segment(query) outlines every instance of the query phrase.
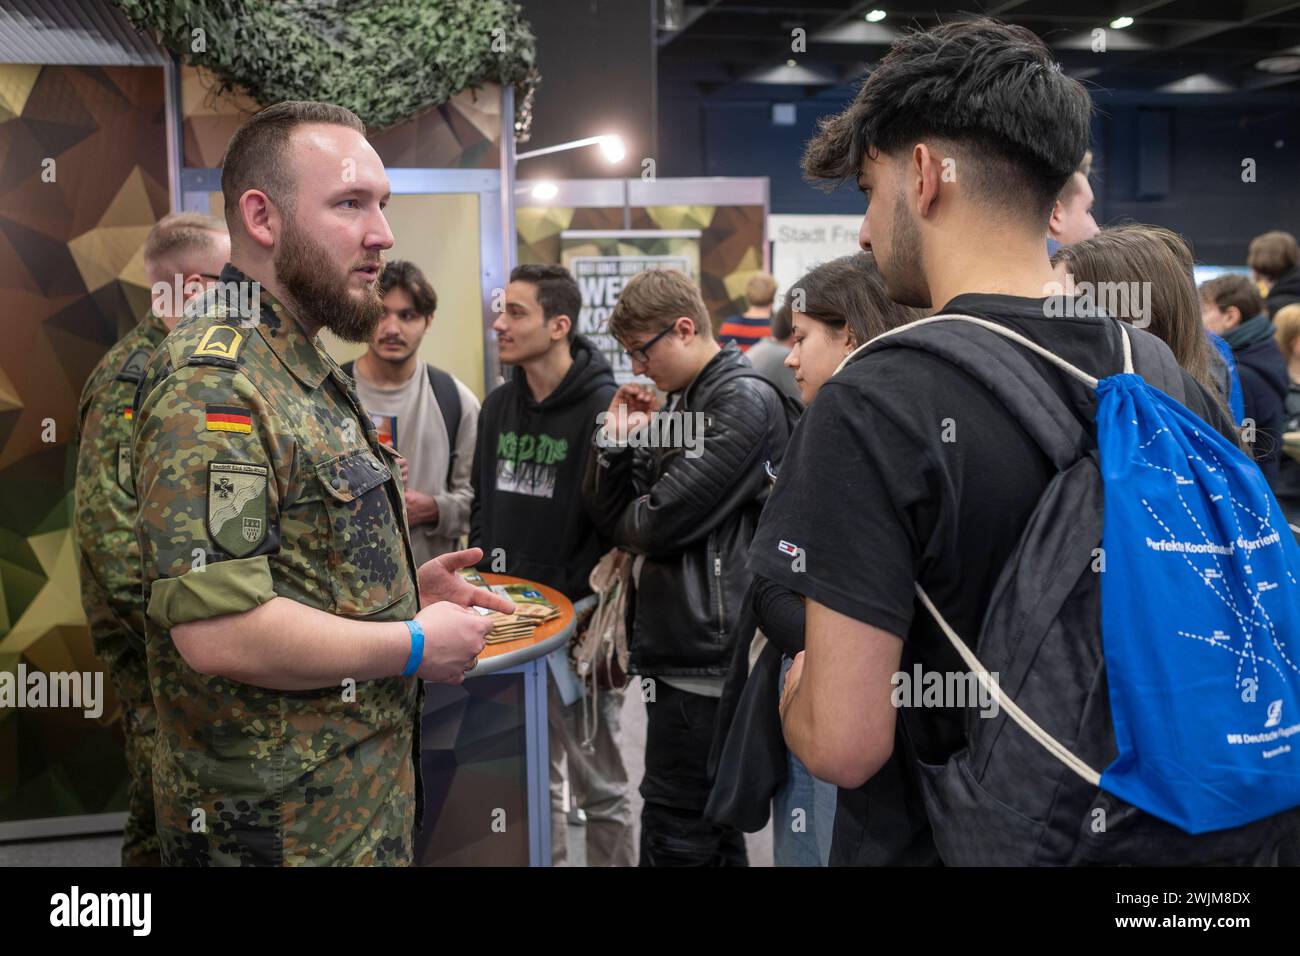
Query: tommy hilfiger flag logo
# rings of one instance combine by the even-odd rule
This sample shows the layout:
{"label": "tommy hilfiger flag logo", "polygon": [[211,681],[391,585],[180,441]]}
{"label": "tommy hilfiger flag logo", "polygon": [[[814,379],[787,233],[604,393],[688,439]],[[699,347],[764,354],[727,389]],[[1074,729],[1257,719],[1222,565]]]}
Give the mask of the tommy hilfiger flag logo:
{"label": "tommy hilfiger flag logo", "polygon": [[778,550],[785,555],[793,557],[798,555],[800,551],[799,546],[784,540],[778,542]]}
{"label": "tommy hilfiger flag logo", "polygon": [[220,431],[242,433],[251,433],[251,414],[249,410],[244,408],[229,406],[206,405],[206,429],[210,431]]}

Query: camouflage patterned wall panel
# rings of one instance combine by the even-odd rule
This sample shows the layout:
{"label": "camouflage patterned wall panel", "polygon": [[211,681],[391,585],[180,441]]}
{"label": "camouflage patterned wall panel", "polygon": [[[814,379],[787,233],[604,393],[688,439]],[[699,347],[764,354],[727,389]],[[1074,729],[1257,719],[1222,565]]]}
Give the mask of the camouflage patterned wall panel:
{"label": "camouflage patterned wall panel", "polygon": [[[140,248],[153,222],[168,209],[163,73],[161,68],[0,65],[0,386],[0,694],[23,671],[102,671],[93,655],[80,604],[75,554],[70,527],[77,403],[84,381],[101,356],[149,305]],[[125,775],[114,700],[105,674],[103,712],[89,719],[82,708],[32,708],[29,701],[0,699],[0,824],[23,819],[74,816],[124,810]]]}
{"label": "camouflage patterned wall panel", "polygon": [[[700,281],[705,303],[716,325],[727,316],[745,310],[744,287],[749,278],[763,268],[763,245],[765,209],[760,205],[674,206],[631,207],[629,228],[667,230],[700,229]],[[615,230],[623,228],[623,209],[610,207],[590,208],[526,206],[516,209],[519,263],[559,263],[561,259],[561,233],[566,230]]]}
{"label": "camouflage patterned wall panel", "polygon": [[[437,168],[499,168],[501,87],[489,83],[482,88],[461,91],[447,103],[425,111],[386,130],[371,133],[370,140],[387,167]],[[216,94],[217,82],[205,69],[184,65],[181,69],[181,93],[183,165],[193,168],[218,168],[228,141],[244,119],[259,108],[255,102],[241,93]]]}

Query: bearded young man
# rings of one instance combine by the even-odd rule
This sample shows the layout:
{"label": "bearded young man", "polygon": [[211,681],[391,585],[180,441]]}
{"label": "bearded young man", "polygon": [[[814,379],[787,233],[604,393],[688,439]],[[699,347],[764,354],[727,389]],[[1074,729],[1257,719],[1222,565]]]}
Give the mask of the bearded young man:
{"label": "bearded young man", "polygon": [[[387,176],[356,115],[329,103],[283,102],[252,116],[232,138],[223,162],[222,184],[232,251],[218,290],[201,301],[149,361],[137,396],[133,456],[139,512],[136,522],[148,610],[145,639],[158,720],[153,770],[158,832],[163,865],[409,865],[420,807],[419,732],[424,680],[458,683],[478,659],[490,622],[467,608],[471,603],[509,611],[513,604],[466,583],[453,572],[481,557],[476,550],[443,556],[416,568],[406,527],[396,456],[381,443],[349,380],[316,340],[323,327],[347,341],[367,341],[383,312],[375,285],[393,238],[382,211],[390,193]],[[261,301],[256,315],[236,315],[232,302]]]}
{"label": "bearded young man", "polygon": [[359,397],[378,429],[380,440],[394,449],[410,464],[402,476],[413,549],[419,564],[456,547],[467,530],[474,495],[471,478],[480,403],[472,391],[456,377],[420,358],[420,347],[435,319],[438,295],[424,273],[411,262],[399,260],[387,263],[379,282],[384,314],[371,337],[367,351],[355,362],[342,367],[354,379]]}
{"label": "bearded young man", "polygon": [[[865,785],[891,758],[897,741],[913,785],[918,767],[942,765],[966,743],[960,708],[900,709],[895,705],[893,676],[914,666],[938,673],[966,672],[932,617],[917,610],[915,585],[920,584],[950,625],[979,653],[977,638],[1000,576],[1056,468],[998,397],[957,366],[918,348],[860,352],[827,381],[800,422],[749,551],[749,569],[804,596],[806,642],[788,674],[780,709],[786,742],[814,776],[840,786],[830,863],[852,862],[860,845],[891,840],[897,814],[922,812],[918,787],[907,807],[872,801]],[[1124,368],[1119,323],[1047,297],[1054,280],[1043,239],[1054,204],[1087,149],[1091,104],[1086,90],[1057,67],[1044,43],[1023,27],[974,18],[899,36],[844,113],[823,119],[802,163],[806,178],[828,182],[855,181],[867,204],[859,242],[874,254],[889,297],[902,305],[973,316],[1007,328],[1099,378]],[[1093,418],[1095,395],[1036,356],[1025,354],[1082,422]],[[1184,371],[1186,406],[1226,436],[1233,430],[1213,399]]]}

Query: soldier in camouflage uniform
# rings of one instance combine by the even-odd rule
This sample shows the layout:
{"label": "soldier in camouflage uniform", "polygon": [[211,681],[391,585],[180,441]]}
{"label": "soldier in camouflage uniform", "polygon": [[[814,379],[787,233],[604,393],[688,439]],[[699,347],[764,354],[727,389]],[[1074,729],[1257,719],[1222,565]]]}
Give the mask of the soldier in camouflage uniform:
{"label": "soldier in camouflage uniform", "polygon": [[218,273],[230,250],[224,222],[206,216],[179,214],[165,217],[151,229],[143,250],[147,276],[160,292],[150,312],[105,355],[86,382],[80,401],[78,450],[73,527],[79,554],[82,601],[96,654],[106,666],[121,710],[128,775],[128,810],[122,855],[123,865],[158,866],[159,858],[153,806],[151,765],[156,717],[149,688],[144,649],[145,609],[142,597],[138,547],[133,527],[136,510],[131,471],[130,450],[134,396],[147,360],[177,321],[177,302],[200,290]]}
{"label": "soldier in camouflage uniform", "polygon": [[[410,546],[396,456],[380,443],[349,379],[316,341],[321,326],[354,341],[364,340],[381,314],[376,287],[381,251],[393,241],[381,211],[388,179],[352,113],[325,104],[283,103],[257,114],[233,137],[222,166],[233,257],[215,288],[152,356],[139,391],[133,451],[139,509],[137,522],[148,611],[146,630],[149,671],[159,716],[153,782],[164,865],[410,865],[420,800],[418,726],[425,679],[459,682],[483,646],[489,620],[465,608],[473,603],[509,611],[510,603],[467,584],[453,572],[480,559],[479,550],[443,556],[417,570]],[[340,160],[350,158],[356,175],[340,179]],[[423,651],[406,621],[423,625]]]}

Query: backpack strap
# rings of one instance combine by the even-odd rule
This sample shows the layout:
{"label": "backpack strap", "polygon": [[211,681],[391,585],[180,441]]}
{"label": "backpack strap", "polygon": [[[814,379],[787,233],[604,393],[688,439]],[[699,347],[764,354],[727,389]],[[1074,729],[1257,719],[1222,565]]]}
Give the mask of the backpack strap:
{"label": "backpack strap", "polygon": [[442,415],[449,438],[449,458],[446,482],[446,487],[450,489],[452,476],[457,459],[457,440],[462,411],[461,397],[454,378],[451,374],[426,363],[428,377],[434,396]]}
{"label": "backpack strap", "polygon": [[[449,458],[446,482],[446,487],[450,488],[453,473],[457,459],[456,447],[462,411],[462,402],[456,382],[452,375],[425,362],[429,382],[446,427],[449,440]],[[350,361],[340,366],[342,371],[355,380],[355,361]]]}
{"label": "backpack strap", "polygon": [[933,617],[959,655],[984,686],[1017,725],[1068,768],[1094,787],[1100,787],[1100,773],[1078,757],[1046,731],[1024,712],[1002,689],[975,654],[955,632],[917,582],[914,586],[920,600]]}
{"label": "backpack strap", "polygon": [[[1000,399],[1059,469],[1076,462],[1087,438],[1084,428],[1066,404],[1011,342],[1020,344],[1095,391],[1097,379],[1019,333],[991,321],[960,315],[941,315],[912,322],[878,336],[843,360],[837,372],[863,351],[889,337],[897,338],[893,345],[917,348],[936,354],[973,375]],[[1009,716],[1027,734],[1084,781],[1098,788],[1101,774],[1071,752],[1016,705],[973,652],[948,623],[917,581],[914,585],[918,597],[961,658]],[[1153,383],[1181,400],[1182,380],[1176,364],[1169,368],[1172,356],[1154,346],[1144,335],[1133,336],[1121,322],[1123,372],[1134,373],[1134,352],[1158,380]],[[940,322],[974,323],[995,333],[1001,339],[959,333],[958,328],[936,329],[919,336],[911,330]]]}
{"label": "backpack strap", "polygon": [[1156,336],[1139,329],[1130,329],[1122,321],[1120,327],[1132,344],[1134,364],[1137,372],[1146,382],[1162,391],[1182,404],[1186,405],[1186,390],[1184,386],[1184,375],[1171,350]]}
{"label": "backpack strap", "polygon": [[[881,334],[851,353],[837,368],[837,372],[864,353],[890,347],[911,347],[935,354],[968,373],[995,395],[1059,470],[1064,470],[1080,458],[1090,444],[1087,431],[1074,412],[1015,343],[1038,355],[1093,390],[1099,380],[1017,332],[991,321],[966,315],[947,314],[917,320]],[[1126,372],[1133,370],[1127,334],[1123,341]],[[972,334],[971,326],[980,326],[995,335]],[[921,332],[923,326],[937,326]]]}

